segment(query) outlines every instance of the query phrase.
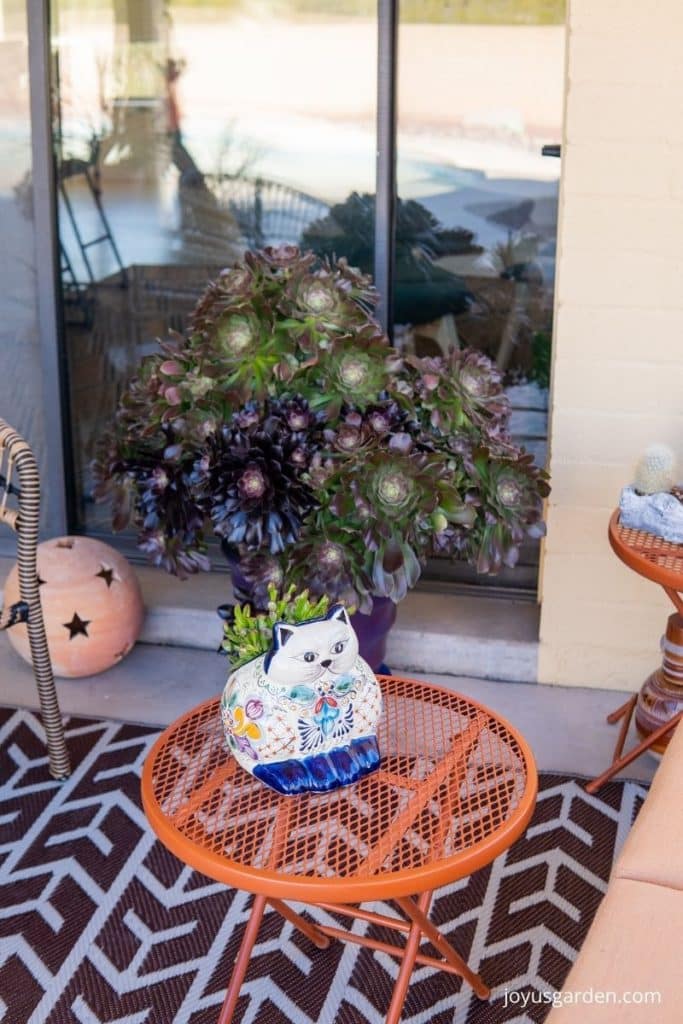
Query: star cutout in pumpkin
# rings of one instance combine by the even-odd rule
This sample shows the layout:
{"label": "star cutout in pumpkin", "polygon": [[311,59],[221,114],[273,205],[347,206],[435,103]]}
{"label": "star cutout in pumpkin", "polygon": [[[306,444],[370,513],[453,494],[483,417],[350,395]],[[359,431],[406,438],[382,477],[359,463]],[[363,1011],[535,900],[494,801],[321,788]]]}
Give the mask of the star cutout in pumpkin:
{"label": "star cutout in pumpkin", "polygon": [[88,637],[87,626],[90,624],[91,620],[82,620],[75,611],[71,622],[62,624],[64,627],[70,631],[70,641],[79,634]]}
{"label": "star cutout in pumpkin", "polygon": [[115,580],[118,581],[118,577],[115,575],[115,571],[110,567],[103,565],[101,565],[99,572],[95,574],[97,578],[102,578],[106,583],[109,589]]}

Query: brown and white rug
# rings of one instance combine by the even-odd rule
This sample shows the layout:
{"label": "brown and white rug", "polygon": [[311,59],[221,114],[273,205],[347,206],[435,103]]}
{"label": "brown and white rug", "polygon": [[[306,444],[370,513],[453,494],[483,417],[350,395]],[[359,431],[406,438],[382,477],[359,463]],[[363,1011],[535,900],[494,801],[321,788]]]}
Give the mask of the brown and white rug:
{"label": "brown and white rug", "polygon": [[[9,1024],[215,1024],[230,968],[249,914],[250,898],[186,869],[156,841],[140,808],[140,768],[157,731],[134,725],[74,718],[68,720],[68,740],[76,770],[65,785],[48,780],[40,720],[30,712],[0,708],[0,1023]],[[584,938],[605,888],[612,863],[647,792],[640,783],[609,783],[596,798],[584,793],[580,780],[543,773],[536,812],[525,836],[487,869],[438,892],[431,913],[455,946],[494,989],[490,1003],[480,1002],[457,978],[423,967],[415,971],[402,1018],[406,1024],[486,1024],[542,1021],[550,1008],[543,995],[560,988]],[[245,1024],[383,1024],[398,961],[349,943],[333,943],[327,951],[319,951],[274,912],[266,915],[235,1018]],[[525,1011],[505,993],[530,993]],[[356,920],[353,926],[384,937],[379,930]],[[330,922],[330,914],[315,910],[316,918]]]}

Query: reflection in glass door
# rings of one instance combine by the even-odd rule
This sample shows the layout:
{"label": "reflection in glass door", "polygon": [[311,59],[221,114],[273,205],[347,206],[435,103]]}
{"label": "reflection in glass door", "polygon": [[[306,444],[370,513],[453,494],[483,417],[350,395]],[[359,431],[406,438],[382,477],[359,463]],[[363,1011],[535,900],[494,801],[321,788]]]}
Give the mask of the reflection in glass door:
{"label": "reflection in glass door", "polygon": [[375,191],[376,4],[371,0],[354,1],[349,15],[336,14],[336,3],[299,1],[252,3],[223,0],[184,3],[173,0],[52,0],[52,76],[59,201],[59,227],[74,450],[78,529],[109,531],[107,512],[91,501],[89,467],[97,439],[137,361],[171,328],[181,329],[207,279],[237,259],[245,248],[300,240],[306,229],[351,191]]}
{"label": "reflection in glass door", "polygon": [[[423,355],[437,355],[452,346],[471,347],[491,358],[501,372],[513,409],[510,428],[541,464],[545,464],[560,161],[541,154],[544,145],[558,143],[562,137],[565,29],[564,0],[464,0],[456,2],[405,3],[400,4],[401,20],[399,25],[397,175],[399,201],[396,228],[394,329],[395,343]],[[495,584],[535,585],[538,542],[528,543],[515,570],[504,572]],[[436,571],[480,583],[467,567],[458,566],[455,573],[441,562]]]}

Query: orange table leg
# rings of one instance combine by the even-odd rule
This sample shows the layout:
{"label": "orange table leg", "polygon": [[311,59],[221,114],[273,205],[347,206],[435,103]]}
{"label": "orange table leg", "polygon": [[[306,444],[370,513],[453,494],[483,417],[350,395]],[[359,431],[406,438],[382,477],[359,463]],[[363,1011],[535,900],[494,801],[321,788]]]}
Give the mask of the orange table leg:
{"label": "orange table leg", "polygon": [[683,712],[679,712],[671,720],[652,732],[641,742],[625,755],[615,760],[608,769],[585,786],[586,791],[591,794],[595,793],[611,778],[661,739],[668,735],[677,725],[683,716]]}
{"label": "orange table leg", "polygon": [[678,614],[683,616],[683,597],[676,591],[672,588],[664,586],[663,588],[670,599],[676,608]]}
{"label": "orange table leg", "polygon": [[330,939],[314,924],[306,920],[282,901],[275,899],[268,899],[269,904],[280,913],[282,917],[286,919],[320,949],[328,948],[330,944]]}
{"label": "orange table leg", "polygon": [[265,896],[257,895],[254,899],[251,913],[233,969],[217,1024],[231,1024],[233,1015],[243,980],[247,970],[252,950],[255,943],[264,912],[266,901]]}
{"label": "orange table leg", "polygon": [[[663,587],[679,611],[668,616],[665,634],[662,640],[662,664],[644,682],[639,692],[607,717],[608,723],[614,724],[621,719],[621,725],[611,764],[607,770],[585,786],[587,792],[594,793],[607,781],[641,754],[654,747],[656,753],[661,753],[673,728],[680,719],[683,712],[683,604],[678,594],[669,588]],[[645,738],[624,756],[623,750],[630,723],[635,712],[638,733]]]}
{"label": "orange table leg", "polygon": [[396,898],[396,903],[444,957],[462,976],[472,988],[479,998],[486,999],[490,996],[490,990],[478,974],[473,972],[436,927],[426,915],[420,901],[416,905],[411,898]]}
{"label": "orange table leg", "polygon": [[637,694],[634,694],[621,708],[606,717],[609,724],[614,724],[621,719],[622,723],[620,729],[612,760],[613,763],[621,757],[623,752],[623,748],[637,702]]}
{"label": "orange table leg", "polygon": [[408,933],[411,927],[411,923],[397,917],[377,913],[373,911],[369,911],[354,905],[322,902],[315,905],[323,909],[326,909],[339,914],[344,915],[396,931]]}
{"label": "orange table leg", "polygon": [[[321,903],[316,906],[344,915],[362,920],[401,933],[410,933],[413,927],[413,922],[363,909],[357,906],[329,903]],[[402,959],[405,955],[406,947],[375,940],[363,935],[356,935],[339,928],[323,925],[319,925],[320,930],[330,937],[345,941],[350,941]],[[445,960],[417,953],[415,957],[415,963],[432,967],[463,977],[465,964],[442,935],[440,947],[449,949],[449,958]],[[478,977],[472,974],[472,978]]]}
{"label": "orange table leg", "polygon": [[606,721],[610,724],[614,724],[626,715],[627,717],[627,727],[630,722],[630,715],[635,707],[637,700],[637,694],[633,694],[626,702],[617,709],[607,715]]}
{"label": "orange table leg", "polygon": [[[405,948],[392,943],[385,942],[330,926],[320,926],[325,935],[343,941],[347,941],[394,957],[402,961],[405,954]],[[461,977],[461,972],[445,960],[418,953],[415,957],[415,963],[424,966],[428,966],[441,971]],[[410,932],[412,925],[406,925],[406,931]]]}
{"label": "orange table leg", "polygon": [[[413,919],[408,936],[402,962],[399,970],[385,1024],[398,1024],[405,1000],[423,931],[419,923]],[[424,916],[428,910],[431,900],[432,892],[425,892],[419,897],[417,906]],[[400,906],[401,901],[397,900]]]}
{"label": "orange table leg", "polygon": [[[473,972],[427,916],[432,897],[432,892],[423,892],[416,901],[411,898],[398,898],[394,901],[406,914],[406,921],[343,904],[324,903],[319,905],[333,911],[383,926],[408,935],[404,947],[378,941],[337,928],[316,925],[306,920],[281,900],[256,895],[249,921],[237,956],[219,1019],[217,1024],[230,1024],[249,962],[267,902],[320,948],[327,948],[331,938],[352,942],[398,957],[401,962],[385,1024],[399,1024],[413,969],[416,963],[428,965],[462,977],[480,998],[488,998],[491,992],[479,975]],[[423,937],[427,938],[443,957],[445,962],[420,954],[419,947]]]}

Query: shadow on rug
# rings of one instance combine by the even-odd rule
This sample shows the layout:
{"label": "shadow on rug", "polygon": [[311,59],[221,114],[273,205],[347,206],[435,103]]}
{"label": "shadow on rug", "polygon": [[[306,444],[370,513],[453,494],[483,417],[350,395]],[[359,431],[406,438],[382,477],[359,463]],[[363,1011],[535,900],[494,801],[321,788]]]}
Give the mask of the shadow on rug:
{"label": "shadow on rug", "polygon": [[[74,718],[68,719],[68,739],[75,771],[65,785],[48,780],[40,720],[32,713],[0,708],[0,1023],[13,1024],[215,1024],[232,963],[248,918],[251,898],[186,869],[153,838],[140,806],[139,779],[144,758],[158,732],[147,727]],[[548,994],[561,988],[605,890],[611,867],[645,796],[644,785],[611,781],[596,798],[586,795],[578,779],[546,773],[540,775],[538,804],[526,835],[489,867],[437,893],[431,915],[460,953],[493,989],[490,1003],[480,1002],[459,979],[423,966],[415,970],[401,1020],[407,1024],[491,1024],[542,1021],[549,1011]],[[327,951],[318,950],[273,911],[266,915],[234,1019],[248,1024],[383,1024],[398,966],[396,959],[349,943],[333,943]],[[396,938],[358,920],[353,927],[387,942]],[[506,993],[529,993],[527,1009],[506,999]],[[315,909],[314,918],[332,925],[334,915]],[[379,911],[392,914],[394,909],[377,903]]]}

